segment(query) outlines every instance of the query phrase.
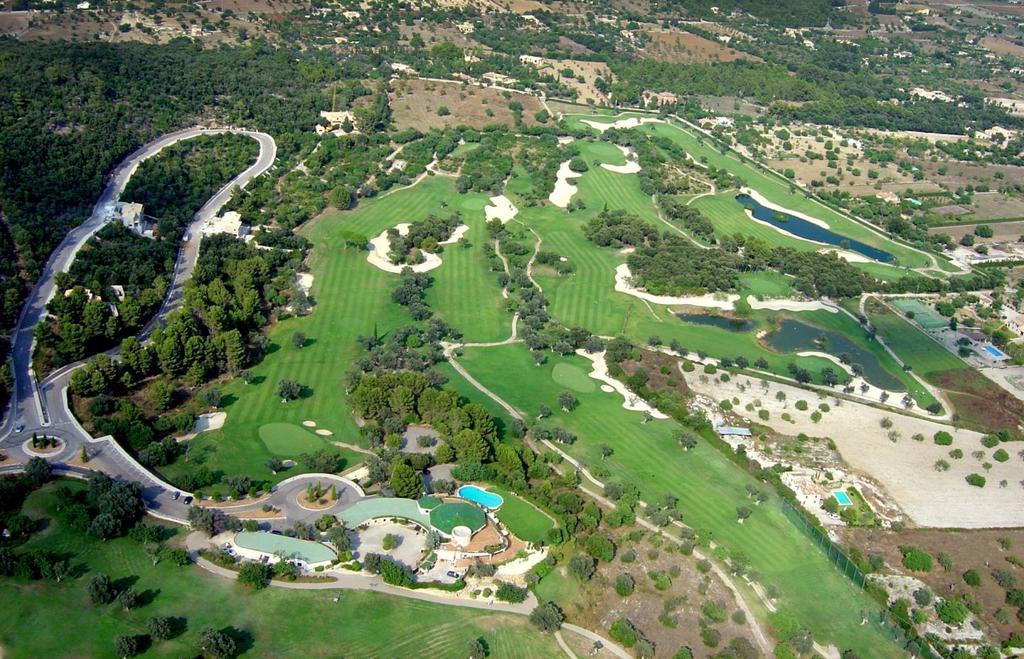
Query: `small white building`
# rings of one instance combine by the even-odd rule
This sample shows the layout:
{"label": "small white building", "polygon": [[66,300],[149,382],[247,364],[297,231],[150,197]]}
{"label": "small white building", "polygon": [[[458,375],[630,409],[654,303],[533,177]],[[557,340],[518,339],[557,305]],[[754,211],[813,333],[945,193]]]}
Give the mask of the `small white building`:
{"label": "small white building", "polygon": [[244,237],[249,233],[249,229],[248,225],[243,224],[239,213],[234,211],[230,211],[220,216],[212,218],[205,223],[201,229],[203,235],[226,234],[236,237]]}
{"label": "small white building", "polygon": [[142,204],[136,203],[117,202],[114,206],[112,211],[113,217],[133,233],[140,236],[153,239],[155,223],[144,216]]}

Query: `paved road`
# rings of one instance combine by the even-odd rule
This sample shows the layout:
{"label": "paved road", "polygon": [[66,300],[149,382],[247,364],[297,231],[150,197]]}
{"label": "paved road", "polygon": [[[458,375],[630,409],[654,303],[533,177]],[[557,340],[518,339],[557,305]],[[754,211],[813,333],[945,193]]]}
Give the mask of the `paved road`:
{"label": "paved road", "polygon": [[37,404],[35,379],[31,369],[31,361],[35,328],[46,313],[46,305],[55,293],[54,279],[57,273],[69,270],[76,254],[91,237],[110,222],[111,211],[139,164],[167,147],[180,141],[207,134],[235,133],[247,135],[259,141],[260,153],[256,162],[225,186],[197,212],[187,234],[188,238],[180,253],[167,299],[158,317],[162,316],[180,302],[181,286],[191,273],[198,253],[199,233],[196,229],[220,210],[229,199],[233,188],[245,185],[252,178],[268,170],[276,159],[276,145],[272,137],[264,133],[235,129],[210,129],[194,127],[166,135],[142,147],[130,155],[115,169],[88,219],[70,231],[51,255],[22,310],[12,346],[12,357],[15,380],[15,392],[4,425],[0,427],[0,438],[7,436],[16,421],[30,428],[48,425],[47,409]]}
{"label": "paved road", "polygon": [[[168,293],[160,310],[143,331],[143,338],[181,303],[182,291],[196,264],[203,225],[216,215],[230,199],[235,187],[244,187],[252,178],[270,170],[276,158],[276,144],[269,134],[239,129],[212,129],[194,127],[165,135],[133,152],[115,169],[88,219],[70,231],[51,255],[22,310],[11,349],[15,384],[13,396],[0,429],[0,443],[9,456],[17,460],[27,460],[30,456],[20,447],[34,431],[56,436],[65,441],[65,450],[49,459],[57,465],[79,455],[83,445],[94,456],[88,467],[119,477],[138,481],[144,485],[144,493],[154,514],[183,519],[187,508],[171,496],[173,489],[136,462],[109,438],[94,439],[83,430],[67,407],[66,392],[71,373],[82,362],[64,367],[54,372],[43,383],[37,383],[31,364],[35,329],[46,313],[46,305],[55,293],[55,275],[69,270],[77,253],[85,243],[111,220],[111,211],[139,164],[172,144],[198,136],[228,133],[246,135],[258,141],[260,152],[256,162],[223,187],[201,207],[193,217],[178,255]],[[21,433],[13,432],[17,425],[25,426]]]}

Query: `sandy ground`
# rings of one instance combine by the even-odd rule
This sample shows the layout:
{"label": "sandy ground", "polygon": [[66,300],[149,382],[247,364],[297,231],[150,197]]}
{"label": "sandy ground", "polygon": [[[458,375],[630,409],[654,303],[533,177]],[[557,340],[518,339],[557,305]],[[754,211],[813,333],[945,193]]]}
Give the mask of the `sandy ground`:
{"label": "sandy ground", "polygon": [[298,273],[295,277],[295,281],[297,285],[302,291],[308,295],[310,293],[314,280],[314,275],[310,273]]}
{"label": "sandy ground", "polygon": [[446,245],[458,243],[470,228],[467,224],[461,224],[455,228],[450,237],[438,243],[440,245]]}
{"label": "sandy ground", "polygon": [[485,217],[488,222],[496,218],[501,221],[503,225],[514,219],[519,211],[505,195],[499,195],[490,198],[490,204],[484,207]]}
{"label": "sandy ground", "polygon": [[315,430],[315,434],[322,436],[329,436],[333,435],[333,432],[329,430],[321,428],[319,428]]}
{"label": "sandy ground", "polygon": [[305,420],[302,422],[302,426],[312,428],[316,427],[316,425],[315,421],[309,420]]}
{"label": "sandy ground", "polygon": [[[387,229],[371,241],[371,250],[367,257],[368,262],[382,270],[396,274],[400,273],[404,268],[409,267],[415,273],[429,272],[443,264],[441,258],[435,254],[423,251],[425,261],[416,265],[395,264],[390,261],[390,242]],[[395,226],[400,235],[407,235],[410,226],[407,222]]]}
{"label": "sandy ground", "polygon": [[817,252],[820,253],[834,253],[840,258],[845,260],[850,263],[873,263],[873,260],[861,254],[847,250],[833,249],[822,249]]}
{"label": "sandy ground", "polygon": [[[839,452],[851,467],[880,483],[890,498],[919,526],[969,528],[1012,527],[1024,525],[1024,506],[1020,505],[1024,463],[1013,444],[1006,445],[1011,457],[1006,463],[998,463],[989,457],[995,449],[985,449],[980,442],[982,434],[965,430],[955,430],[943,424],[824,395],[790,385],[768,382],[766,389],[757,379],[740,376],[723,383],[715,378],[702,378],[696,372],[684,374],[687,382],[694,390],[715,400],[738,398],[741,403],[733,409],[740,412],[747,403],[757,400],[770,415],[769,421],[758,421],[784,434],[794,436],[801,432],[814,436],[827,436],[834,440]],[[953,446],[937,446],[932,438],[941,429],[954,434]],[[963,479],[970,473],[983,474],[988,482],[985,488],[972,487]],[[831,408],[817,424],[809,417],[820,402],[827,402]],[[983,450],[992,467],[987,473],[973,452]],[[933,466],[942,458],[950,464],[949,472],[937,472]],[[808,411],[796,410],[794,402],[801,399],[809,402]],[[962,459],[953,459],[947,454],[957,447],[965,453]],[[893,422],[892,429],[883,429],[881,423],[886,417]],[[901,436],[894,443],[888,436],[890,430],[897,431]],[[925,441],[917,442],[911,437],[918,432],[924,435]],[[784,411],[792,417],[793,423],[780,418]],[[781,390],[786,400],[778,401],[776,395]],[[1002,479],[1007,481],[1007,487],[999,487]]]}
{"label": "sandy ground", "polygon": [[195,438],[198,434],[222,428],[226,420],[227,413],[222,411],[202,414],[197,417],[193,427],[192,431],[178,438],[179,441],[187,441]]}
{"label": "sandy ground", "polygon": [[602,122],[591,120],[582,120],[583,123],[597,130],[602,133],[610,128],[623,129],[634,128],[647,123],[665,123],[662,119],[651,117],[629,117],[631,118],[622,119],[609,123]]}
{"label": "sandy ground", "polygon": [[577,354],[589,360],[592,364],[592,369],[588,376],[602,382],[623,396],[624,401],[622,406],[629,411],[648,412],[653,417],[659,419],[666,419],[670,417],[651,406],[632,392],[621,382],[609,376],[604,350],[598,353],[589,353],[581,349],[576,351]]}
{"label": "sandy ground", "polygon": [[568,206],[573,196],[577,191],[577,187],[568,181],[571,179],[576,179],[582,175],[570,169],[569,165],[570,161],[562,162],[558,171],[556,183],[553,191],[549,196],[549,201],[556,206],[564,209]]}
{"label": "sandy ground", "polygon": [[[736,301],[741,297],[735,294],[711,293],[699,296],[668,296],[651,294],[635,287],[631,282],[631,273],[628,264],[620,264],[615,271],[615,291],[627,294],[655,304],[670,306],[693,306],[725,310],[733,310]],[[800,311],[823,310],[834,313],[838,311],[835,306],[822,301],[785,299],[761,300],[748,296],[748,303],[755,309]]]}
{"label": "sandy ground", "polygon": [[636,158],[636,154],[630,148],[619,145],[617,145],[626,160],[626,164],[622,165],[614,165],[606,163],[601,163],[601,167],[609,171],[622,174],[634,174],[638,172],[642,169]]}

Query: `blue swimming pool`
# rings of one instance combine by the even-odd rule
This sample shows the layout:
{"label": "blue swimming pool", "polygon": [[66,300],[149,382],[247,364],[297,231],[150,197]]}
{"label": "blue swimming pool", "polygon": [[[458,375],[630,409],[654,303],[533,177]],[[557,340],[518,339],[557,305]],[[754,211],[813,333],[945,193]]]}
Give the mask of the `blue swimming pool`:
{"label": "blue swimming pool", "polygon": [[475,485],[466,485],[459,488],[457,492],[458,496],[478,504],[486,508],[494,510],[500,507],[503,503],[503,498],[499,495],[485,490]]}
{"label": "blue swimming pool", "polygon": [[849,506],[853,503],[851,499],[847,493],[842,491],[834,491],[833,496],[841,506]]}
{"label": "blue swimming pool", "polygon": [[995,347],[989,344],[984,346],[984,350],[990,355],[996,358],[1004,358],[1006,357],[1005,353],[1004,353]]}

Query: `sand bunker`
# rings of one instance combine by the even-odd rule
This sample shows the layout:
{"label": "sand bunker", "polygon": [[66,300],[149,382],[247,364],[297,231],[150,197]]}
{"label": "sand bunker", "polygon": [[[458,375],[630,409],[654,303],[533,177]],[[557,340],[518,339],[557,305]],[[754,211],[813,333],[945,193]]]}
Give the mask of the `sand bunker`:
{"label": "sand bunker", "polygon": [[454,244],[460,241],[470,227],[465,224],[459,224],[453,231],[450,237],[438,243],[440,245],[445,245]]}
{"label": "sand bunker", "polygon": [[309,294],[315,277],[310,273],[298,273],[295,277],[295,283],[305,294]]}
{"label": "sand bunker", "polygon": [[333,432],[329,430],[322,428],[320,428],[315,430],[315,434],[322,436],[329,436],[333,435]]}
{"label": "sand bunker", "polygon": [[575,179],[581,176],[581,174],[573,171],[569,166],[570,161],[562,162],[558,171],[556,183],[553,191],[549,196],[549,201],[556,206],[564,209],[568,206],[573,196],[578,190],[576,186],[569,182],[569,179]]}
{"label": "sand bunker", "polygon": [[602,391],[606,393],[611,393],[615,391],[615,389],[611,386],[606,384],[602,384],[600,387],[601,391]]}
{"label": "sand bunker", "polygon": [[650,117],[633,117],[619,120],[610,123],[604,123],[592,120],[582,120],[581,122],[597,130],[602,133],[610,128],[623,129],[634,128],[646,123],[664,123],[663,119]]}
{"label": "sand bunker", "polygon": [[310,420],[304,420],[302,423],[303,426],[312,428],[316,427],[316,423],[314,421]]}
{"label": "sand bunker", "polygon": [[225,411],[214,412],[202,414],[197,417],[193,427],[192,431],[179,438],[179,441],[187,441],[195,438],[198,434],[209,431],[221,429],[225,423],[227,415]]}
{"label": "sand bunker", "polygon": [[840,258],[850,263],[874,263],[875,261],[861,254],[847,250],[833,249],[822,249],[817,251],[822,254],[833,253],[837,255]]}
{"label": "sand bunker", "polygon": [[581,349],[576,351],[577,354],[591,361],[592,369],[588,376],[604,383],[602,391],[606,385],[624,397],[623,407],[631,411],[648,412],[653,418],[664,419],[670,418],[652,406],[631,391],[621,382],[609,376],[605,356],[605,351],[591,354]]}
{"label": "sand bunker", "polygon": [[622,152],[626,160],[625,165],[613,165],[606,163],[602,163],[601,167],[609,171],[622,174],[634,174],[638,172],[642,169],[636,158],[636,154],[630,148],[619,145],[616,145]]}
{"label": "sand bunker", "polygon": [[496,219],[500,220],[502,224],[505,224],[513,219],[519,211],[505,195],[499,195],[490,198],[490,204],[484,207],[485,219],[489,221]]}
{"label": "sand bunker", "polygon": [[[732,311],[740,296],[736,294],[710,293],[699,296],[676,296],[654,295],[636,287],[631,280],[632,276],[628,264],[620,264],[615,271],[615,291],[630,295],[654,304],[670,306],[692,306]],[[748,296],[747,300],[752,309],[800,311],[824,310],[837,314],[838,308],[830,303],[814,300],[775,299],[761,300]]]}
{"label": "sand bunker", "polygon": [[[387,229],[377,237],[372,240],[370,244],[371,250],[367,257],[367,261],[380,269],[391,273],[398,274],[408,266],[414,272],[421,273],[435,269],[443,263],[438,255],[423,251],[424,261],[415,265],[397,264],[392,263],[390,259],[391,247]],[[401,236],[408,235],[410,223],[400,223],[395,228]]]}

